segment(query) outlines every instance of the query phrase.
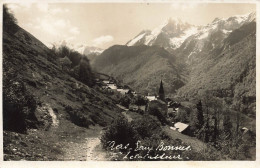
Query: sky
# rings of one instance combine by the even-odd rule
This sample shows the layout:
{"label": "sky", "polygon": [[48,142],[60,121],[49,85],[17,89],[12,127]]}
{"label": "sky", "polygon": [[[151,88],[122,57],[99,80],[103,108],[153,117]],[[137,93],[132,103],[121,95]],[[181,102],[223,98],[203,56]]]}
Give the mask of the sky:
{"label": "sky", "polygon": [[193,3],[188,3],[17,3],[7,4],[10,10],[18,20],[18,24],[48,46],[61,41],[65,41],[77,48],[83,45],[86,46],[95,46],[104,49],[116,44],[124,45],[142,31],[148,29],[152,30],[162,24],[166,20],[171,17],[180,19],[194,25],[205,25],[213,21],[216,17],[221,18],[226,18],[235,15],[240,15],[250,13],[257,10],[255,4],[241,3]]}

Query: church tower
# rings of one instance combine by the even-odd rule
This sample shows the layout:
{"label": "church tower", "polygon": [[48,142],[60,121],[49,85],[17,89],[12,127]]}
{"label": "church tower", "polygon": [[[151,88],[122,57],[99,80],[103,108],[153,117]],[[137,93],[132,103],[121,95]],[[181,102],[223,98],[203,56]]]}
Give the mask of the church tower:
{"label": "church tower", "polygon": [[162,79],[161,81],[159,91],[159,99],[163,101],[165,101],[165,95],[163,85]]}

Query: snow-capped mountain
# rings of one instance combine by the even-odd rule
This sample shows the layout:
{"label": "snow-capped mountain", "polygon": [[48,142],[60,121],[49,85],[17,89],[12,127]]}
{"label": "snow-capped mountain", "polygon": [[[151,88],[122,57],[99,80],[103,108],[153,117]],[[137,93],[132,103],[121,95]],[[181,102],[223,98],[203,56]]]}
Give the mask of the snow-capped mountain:
{"label": "snow-capped mountain", "polygon": [[79,44],[75,45],[64,40],[62,41],[61,41],[53,43],[51,47],[54,46],[57,48],[61,46],[67,46],[67,47],[76,51],[80,53],[81,54],[85,55],[94,54],[99,55],[105,50],[97,47],[84,45],[83,44]]}
{"label": "snow-capped mountain", "polygon": [[212,49],[232,32],[233,30],[238,28],[244,24],[250,22],[255,21],[255,16],[256,16],[255,12],[249,14],[233,16],[228,18],[221,18],[223,19],[218,18],[214,19],[213,22],[208,24],[204,26],[195,26],[188,23],[184,22],[179,19],[173,19],[171,18],[153,30],[152,31],[148,30],[143,31],[140,33],[126,44],[127,46],[146,45],[150,46],[154,45],[158,45],[167,49],[171,49],[175,50],[179,48],[188,49],[191,45],[195,48],[188,54],[189,57],[194,54],[203,50],[204,47],[207,47],[208,49]]}
{"label": "snow-capped mountain", "polygon": [[143,31],[137,35],[134,39],[130,40],[126,45],[129,46],[142,45],[146,45],[150,46],[154,45],[158,45],[165,48],[170,48],[175,49],[179,47],[183,42],[186,38],[196,33],[198,28],[198,27],[189,24],[178,19],[169,18],[168,20],[164,22],[164,23],[153,30],[152,31],[148,30]]}
{"label": "snow-capped mountain", "polygon": [[78,49],[81,49],[82,53],[82,54],[86,55],[93,54],[99,55],[105,50],[97,47],[89,46],[83,46],[84,47]]}
{"label": "snow-capped mountain", "polygon": [[198,28],[197,33],[194,34],[186,38],[182,44],[178,49],[182,54],[183,56],[183,54],[189,59],[201,52],[208,52],[213,50],[218,46],[222,45],[223,40],[234,30],[237,29],[243,25],[252,22],[253,20],[254,22],[256,17],[255,12],[252,13],[244,15],[238,15],[227,18],[216,18],[210,23],[205,26]]}

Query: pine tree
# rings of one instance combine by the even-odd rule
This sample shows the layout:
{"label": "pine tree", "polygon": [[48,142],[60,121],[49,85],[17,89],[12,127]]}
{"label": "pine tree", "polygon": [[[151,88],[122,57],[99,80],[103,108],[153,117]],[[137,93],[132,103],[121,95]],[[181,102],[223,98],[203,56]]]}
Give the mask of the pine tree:
{"label": "pine tree", "polygon": [[165,95],[163,85],[162,79],[161,81],[159,91],[159,99],[163,101],[165,101]]}
{"label": "pine tree", "polygon": [[223,130],[227,139],[229,139],[231,136],[232,124],[230,118],[230,116],[229,115],[225,115],[224,117],[223,124],[223,129],[225,130]]}
{"label": "pine tree", "polygon": [[202,105],[201,100],[200,100],[197,105],[197,122],[196,127],[197,129],[201,129],[203,127],[204,123],[204,119]]}

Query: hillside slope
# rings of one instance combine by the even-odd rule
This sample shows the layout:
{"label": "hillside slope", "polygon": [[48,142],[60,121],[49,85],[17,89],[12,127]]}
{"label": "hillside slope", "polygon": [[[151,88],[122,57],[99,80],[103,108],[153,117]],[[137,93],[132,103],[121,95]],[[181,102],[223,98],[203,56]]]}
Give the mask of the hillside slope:
{"label": "hillside slope", "polygon": [[158,92],[160,82],[161,78],[164,82],[164,86],[167,94],[169,93],[173,93],[184,84],[183,80],[181,78],[181,64],[177,64],[176,58],[163,48],[156,46],[146,46],[142,45],[140,46],[113,46],[106,50],[99,56],[95,59],[93,65],[94,69],[100,72],[108,74],[122,81],[126,84],[130,86],[134,89],[140,92],[153,94],[157,94]]}
{"label": "hillside slope", "polygon": [[232,105],[237,106],[236,102],[241,105],[242,111],[250,116],[255,117],[256,86],[256,26],[255,22],[244,25],[238,29],[234,30],[224,41],[220,46],[211,52],[202,54],[191,64],[190,75],[190,79],[185,86],[178,90],[178,95],[181,97],[195,97],[207,90],[210,91],[218,97],[224,97],[229,104]]}
{"label": "hillside slope", "polygon": [[3,80],[4,129],[22,132],[29,128],[39,128],[42,124],[42,118],[45,114],[41,113],[41,109],[48,107],[53,110],[58,117],[66,118],[78,125],[87,127],[92,124],[106,125],[107,123],[111,122],[116,114],[117,108],[109,98],[84,84],[76,80],[67,74],[63,72],[58,60],[52,52],[38,40],[30,34],[18,26],[17,30],[13,35],[3,31]]}

